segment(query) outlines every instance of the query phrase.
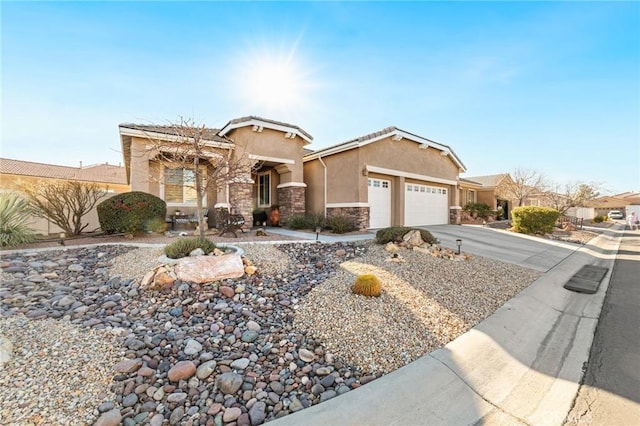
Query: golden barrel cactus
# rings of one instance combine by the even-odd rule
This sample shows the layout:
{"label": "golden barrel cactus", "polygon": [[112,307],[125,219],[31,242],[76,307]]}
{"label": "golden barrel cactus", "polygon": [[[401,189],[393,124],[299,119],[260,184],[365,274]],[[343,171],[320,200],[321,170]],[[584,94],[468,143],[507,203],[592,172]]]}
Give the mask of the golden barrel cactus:
{"label": "golden barrel cactus", "polygon": [[379,279],[375,275],[371,274],[361,274],[363,275],[358,275],[352,287],[352,292],[356,294],[360,294],[366,296],[373,296],[377,297],[380,296],[381,290],[381,284]]}

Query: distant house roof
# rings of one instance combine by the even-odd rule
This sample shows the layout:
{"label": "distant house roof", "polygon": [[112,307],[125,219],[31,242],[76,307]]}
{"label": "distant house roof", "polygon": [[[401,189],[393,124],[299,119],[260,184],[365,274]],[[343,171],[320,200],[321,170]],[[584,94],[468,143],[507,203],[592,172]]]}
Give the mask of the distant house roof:
{"label": "distant house roof", "polygon": [[390,126],[378,131],[368,134],[334,145],[313,152],[304,157],[304,161],[309,161],[320,157],[334,154],[356,148],[390,137],[396,138],[400,140],[404,138],[411,140],[426,148],[431,147],[439,150],[444,154],[451,157],[452,161],[462,170],[466,170],[466,167],[449,146],[442,144],[400,129],[394,126]]}
{"label": "distant house roof", "polygon": [[[157,135],[183,136],[181,137],[188,136],[180,133],[179,128],[181,126],[174,126],[168,125],[164,126],[156,125],[144,125],[129,123],[124,123],[119,125],[120,129],[129,129],[143,132],[143,135],[152,138]],[[230,143],[232,142],[228,139],[219,135],[220,130],[213,128],[205,128],[202,135],[205,140],[224,143]]]}
{"label": "distant house roof", "polygon": [[508,174],[504,173],[502,174],[489,175],[479,176],[467,177],[463,179],[480,184],[484,187],[495,187],[499,184],[501,180],[505,178]]}
{"label": "distant house roof", "polygon": [[257,128],[264,127],[289,133],[298,135],[309,144],[314,138],[307,132],[301,128],[299,126],[283,122],[268,119],[252,115],[244,117],[232,119],[217,133],[221,136],[224,136],[234,129],[253,125]]}
{"label": "distant house roof", "polygon": [[622,208],[628,205],[634,204],[635,199],[631,198],[623,198],[616,196],[604,196],[589,200],[584,204],[588,207],[599,208],[607,208],[611,209]]}
{"label": "distant house roof", "polygon": [[82,167],[72,167],[18,160],[0,158],[0,173],[44,178],[57,179],[74,180],[90,182],[118,184],[126,185],[125,168],[121,166],[117,166],[108,164],[99,164]]}

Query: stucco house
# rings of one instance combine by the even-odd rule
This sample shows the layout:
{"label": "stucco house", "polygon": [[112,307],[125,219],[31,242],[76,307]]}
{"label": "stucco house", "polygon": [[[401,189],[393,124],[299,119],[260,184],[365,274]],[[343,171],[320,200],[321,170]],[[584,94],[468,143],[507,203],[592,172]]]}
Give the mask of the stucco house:
{"label": "stucco house", "polygon": [[304,156],[304,180],[307,185],[306,206],[308,212],[322,213],[326,216],[344,215],[351,216],[360,229],[383,227],[457,223],[460,209],[459,193],[457,189],[459,173],[466,171],[464,165],[450,147],[395,127],[388,127],[383,130],[315,151]]}
{"label": "stucco house", "polygon": [[[228,153],[236,160],[249,162],[251,170],[218,188],[208,188],[204,203],[205,207],[211,209],[217,206],[227,206],[244,216],[247,224],[252,223],[252,211],[256,208],[268,208],[274,205],[279,205],[281,219],[285,221],[291,215],[305,212],[305,188],[302,160],[305,146],[313,140],[312,136],[301,128],[295,125],[253,116],[232,119],[220,129],[206,129],[203,140],[205,149],[201,156],[213,159],[216,155]],[[196,198],[189,182],[193,181],[194,167],[179,167],[166,161],[166,156],[160,155],[152,141],[165,141],[167,149],[180,139],[173,126],[121,124],[119,130],[127,178],[132,191],[141,191],[153,194],[166,201],[168,215],[178,210],[184,213],[194,213],[196,208]],[[212,167],[205,161],[203,167]],[[210,226],[214,216],[209,215]]]}
{"label": "stucco house", "polygon": [[502,210],[501,217],[508,218],[513,207],[513,202],[500,194],[500,186],[513,182],[511,176],[507,173],[500,174],[468,177],[461,178],[460,183],[461,195],[462,199],[461,202],[463,207],[468,202],[485,203],[493,210],[495,211]]}
{"label": "stucco house", "polygon": [[[0,191],[19,191],[22,185],[39,184],[43,182],[72,181],[95,184],[100,188],[105,190],[110,195],[130,191],[126,180],[124,167],[117,165],[112,165],[108,163],[74,167],[10,159],[0,157]],[[27,224],[38,233],[46,235],[60,232],[61,229],[46,219],[33,217]],[[87,230],[99,229],[99,222],[95,208],[83,219],[89,223]]]}

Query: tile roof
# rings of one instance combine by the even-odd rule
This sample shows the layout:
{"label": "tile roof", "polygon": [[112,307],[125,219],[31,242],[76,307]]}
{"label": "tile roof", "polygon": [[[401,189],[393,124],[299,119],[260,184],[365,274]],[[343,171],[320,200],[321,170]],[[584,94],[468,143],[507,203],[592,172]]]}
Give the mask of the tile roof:
{"label": "tile roof", "polygon": [[[395,133],[413,140],[419,143],[423,143],[432,144],[443,151],[447,151],[458,165],[463,169],[465,169],[464,165],[454,152],[449,146],[398,128],[394,126],[390,126],[381,130],[351,139],[344,142],[329,146],[315,151],[308,155],[323,155],[326,153],[336,153],[355,148],[356,146],[360,146],[361,143]],[[308,157],[309,159],[316,157]]]}
{"label": "tile roof", "polygon": [[230,124],[237,124],[254,120],[262,121],[268,123],[276,125],[281,126],[292,128],[297,130],[306,136],[309,140],[313,140],[313,136],[298,126],[288,123],[264,118],[257,116],[251,115],[248,116],[237,118],[230,120],[224,127]]}
{"label": "tile roof", "polygon": [[500,181],[509,174],[504,173],[503,174],[487,175],[481,176],[465,177],[465,179],[476,183],[480,183],[482,186],[493,187],[497,186]]}
{"label": "tile roof", "polygon": [[81,167],[72,167],[10,159],[0,158],[0,173],[44,178],[74,180],[93,182],[119,184],[126,185],[125,167],[106,164],[100,164]]}
{"label": "tile roof", "polygon": [[[179,126],[165,125],[167,126],[155,125],[143,125],[131,123],[124,123],[119,125],[120,128],[126,128],[146,132],[163,134],[175,136],[183,136],[178,131]],[[206,140],[227,143],[232,143],[229,139],[218,135],[221,129],[209,128],[205,128],[203,135]]]}

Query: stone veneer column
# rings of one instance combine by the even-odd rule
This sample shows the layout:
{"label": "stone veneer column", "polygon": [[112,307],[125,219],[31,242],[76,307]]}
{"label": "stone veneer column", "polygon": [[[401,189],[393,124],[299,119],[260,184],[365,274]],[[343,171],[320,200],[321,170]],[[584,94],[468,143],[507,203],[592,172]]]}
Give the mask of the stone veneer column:
{"label": "stone veneer column", "polygon": [[278,197],[280,217],[280,221],[282,224],[286,224],[287,219],[294,215],[305,213],[305,187],[301,186],[285,186],[277,189],[278,193]]}
{"label": "stone veneer column", "polygon": [[370,211],[369,207],[332,207],[327,209],[327,218],[339,216],[344,216],[350,218],[356,226],[358,230],[365,230],[369,228],[369,217]]}
{"label": "stone veneer column", "polygon": [[251,227],[253,223],[252,208],[252,194],[253,182],[234,182],[229,184],[229,201],[233,214],[236,211],[244,217],[245,221],[245,227]]}
{"label": "stone veneer column", "polygon": [[459,206],[451,206],[449,210],[449,223],[452,224],[461,224],[461,216],[462,208]]}

